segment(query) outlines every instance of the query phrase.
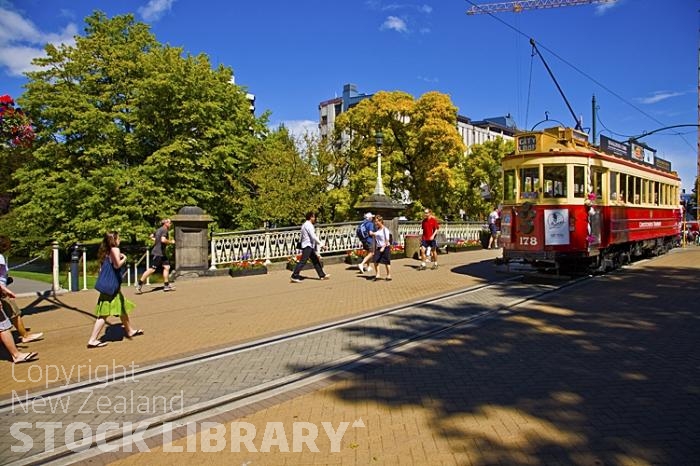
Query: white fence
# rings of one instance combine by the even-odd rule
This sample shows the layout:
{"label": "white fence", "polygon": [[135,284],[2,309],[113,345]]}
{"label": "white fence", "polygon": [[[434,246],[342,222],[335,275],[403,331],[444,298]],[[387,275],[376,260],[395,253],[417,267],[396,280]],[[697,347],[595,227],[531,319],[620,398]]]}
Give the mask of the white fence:
{"label": "white fence", "polygon": [[[267,262],[292,256],[297,254],[296,244],[300,238],[300,226],[283,228],[219,233],[213,233],[211,240],[211,268],[216,270],[217,266],[243,260],[262,260]],[[327,244],[326,254],[341,253],[362,247],[355,233],[358,222],[352,223],[316,224],[317,235]],[[453,242],[460,240],[479,240],[481,231],[488,228],[484,222],[452,222],[440,224],[438,243]],[[395,243],[404,246],[406,235],[421,235],[421,222],[400,221],[397,226],[389,225],[394,234]]]}

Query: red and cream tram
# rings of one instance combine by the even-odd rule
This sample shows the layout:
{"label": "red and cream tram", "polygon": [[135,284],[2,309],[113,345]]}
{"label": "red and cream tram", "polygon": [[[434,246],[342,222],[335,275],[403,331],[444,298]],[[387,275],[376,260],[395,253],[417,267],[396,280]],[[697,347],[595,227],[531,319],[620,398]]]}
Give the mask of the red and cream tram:
{"label": "red and cream tram", "polygon": [[504,262],[518,261],[528,263],[541,270],[572,271],[584,272],[610,270],[628,261],[634,256],[663,253],[673,247],[679,237],[681,228],[680,179],[671,169],[669,162],[655,157],[655,153],[646,146],[623,143],[602,137],[600,148],[589,144],[587,134],[570,128],[555,127],[537,131],[521,133],[516,137],[515,152],[503,158],[504,190],[501,218],[503,257]]}

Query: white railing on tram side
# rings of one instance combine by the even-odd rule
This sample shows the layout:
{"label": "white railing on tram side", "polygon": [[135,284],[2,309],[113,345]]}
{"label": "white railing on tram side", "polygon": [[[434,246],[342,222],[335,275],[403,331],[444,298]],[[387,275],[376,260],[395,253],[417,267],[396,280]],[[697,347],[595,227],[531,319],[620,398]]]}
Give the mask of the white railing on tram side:
{"label": "white railing on tram side", "polygon": [[[211,266],[212,271],[219,266],[243,260],[261,260],[269,263],[274,260],[287,258],[298,254],[296,245],[300,238],[300,226],[280,228],[216,233],[212,235],[210,246]],[[317,235],[327,244],[324,254],[338,254],[362,247],[355,233],[358,222],[346,223],[316,224]],[[444,242],[455,242],[459,240],[479,240],[481,231],[488,228],[483,222],[450,222],[441,224],[439,239]],[[394,235],[394,242],[404,247],[406,235],[421,235],[421,222],[401,221]]]}

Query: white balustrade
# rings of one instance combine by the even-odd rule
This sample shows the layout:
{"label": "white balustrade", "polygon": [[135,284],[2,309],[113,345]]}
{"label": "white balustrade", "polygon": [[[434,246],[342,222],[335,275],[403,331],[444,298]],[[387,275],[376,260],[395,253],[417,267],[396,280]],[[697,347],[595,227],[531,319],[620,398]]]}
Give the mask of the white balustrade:
{"label": "white balustrade", "polygon": [[[213,233],[211,243],[211,270],[218,266],[242,260],[260,260],[268,262],[293,256],[300,252],[295,247],[300,238],[300,226],[292,227],[219,233]],[[355,233],[358,222],[349,223],[317,224],[316,228],[317,235],[327,244],[323,254],[339,254],[362,247]],[[440,224],[440,238],[447,242],[455,242],[459,240],[479,240],[481,231],[488,228],[484,222],[452,222]],[[421,222],[401,221],[394,235],[395,242],[403,246],[406,235],[421,235]]]}

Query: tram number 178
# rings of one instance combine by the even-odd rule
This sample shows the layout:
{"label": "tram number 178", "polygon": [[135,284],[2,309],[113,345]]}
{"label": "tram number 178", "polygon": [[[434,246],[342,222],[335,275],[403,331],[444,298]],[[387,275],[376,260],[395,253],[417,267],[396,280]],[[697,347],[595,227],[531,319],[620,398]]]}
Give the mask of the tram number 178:
{"label": "tram number 178", "polygon": [[519,244],[525,246],[537,246],[538,242],[536,237],[532,236],[520,236],[519,239]]}

